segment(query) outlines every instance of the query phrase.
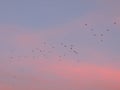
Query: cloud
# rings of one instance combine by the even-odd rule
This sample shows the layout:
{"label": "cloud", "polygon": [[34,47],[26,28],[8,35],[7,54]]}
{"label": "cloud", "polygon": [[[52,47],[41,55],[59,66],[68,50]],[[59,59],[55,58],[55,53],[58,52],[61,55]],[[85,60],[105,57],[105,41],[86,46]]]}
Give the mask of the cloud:
{"label": "cloud", "polygon": [[[64,58],[61,62],[56,60],[55,57],[49,58],[49,62],[45,59],[40,60],[42,59],[33,60],[32,58],[27,60],[24,60],[13,62],[13,64],[8,63],[4,63],[0,66],[2,67],[0,71],[1,73],[0,77],[3,79],[4,83],[8,84],[7,83],[7,82],[12,83],[9,85],[16,89],[11,89],[13,90],[20,90],[18,89],[27,90],[25,89],[30,90],[34,89],[37,90],[41,89],[44,90],[66,90],[66,89],[73,90],[80,90],[80,89],[84,90],[93,89],[112,90],[119,90],[120,88],[119,84],[120,82],[120,70],[112,66],[108,65],[103,66],[101,65],[84,62],[78,63],[76,63],[69,59],[70,60],[66,60],[69,58]],[[15,76],[15,78],[12,77]],[[6,89],[9,90],[11,90],[10,89]],[[6,66],[8,67],[5,67]],[[2,70],[3,69],[5,70]]]}
{"label": "cloud", "polygon": [[[11,63],[6,62],[0,64],[0,73],[1,71],[0,78],[4,81],[0,81],[0,89],[9,90],[41,90],[82,90],[98,89],[107,90],[120,90],[120,71],[119,67],[118,70],[115,65],[119,65],[115,63],[110,63],[111,57],[113,56],[109,56],[104,53],[106,52],[100,52],[93,50],[95,46],[88,46],[93,49],[92,50],[87,48],[84,54],[85,58],[84,59],[80,59],[80,63],[75,63],[75,60],[71,60],[69,56],[67,58],[63,58],[62,61],[58,61],[58,57],[57,57],[59,53],[57,50],[51,57],[47,58],[40,58],[35,60],[31,58],[32,57],[22,60],[17,60],[17,59]],[[112,14],[113,12],[108,13],[108,14],[101,10],[102,11],[94,11],[86,14],[86,15],[82,17],[78,17],[74,20],[60,27],[48,29],[40,30],[42,29],[35,30],[35,32],[29,32],[34,30],[22,28],[17,27],[9,28],[9,26],[5,26],[0,29],[2,39],[0,39],[2,43],[3,41],[8,43],[8,47],[11,43],[15,47],[24,47],[26,48],[39,46],[41,42],[52,39],[57,39],[64,36],[68,35],[69,38],[72,35],[67,33],[80,33],[88,29],[93,28],[105,27],[104,28],[111,26],[111,24],[113,24],[114,19],[114,14]],[[86,28],[85,26],[86,22],[88,26]],[[117,18],[118,15],[116,15],[115,18]],[[98,64],[101,63],[103,64]],[[12,77],[15,76],[14,78]]]}
{"label": "cloud", "polygon": [[14,90],[11,85],[1,82],[0,83],[0,90]]}

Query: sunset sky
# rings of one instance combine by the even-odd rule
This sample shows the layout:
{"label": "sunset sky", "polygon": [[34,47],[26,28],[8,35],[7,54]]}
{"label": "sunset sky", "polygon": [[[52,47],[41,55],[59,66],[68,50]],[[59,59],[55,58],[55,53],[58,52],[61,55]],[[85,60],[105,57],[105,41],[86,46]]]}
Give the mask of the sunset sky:
{"label": "sunset sky", "polygon": [[120,90],[120,9],[120,0],[0,0],[0,90]]}

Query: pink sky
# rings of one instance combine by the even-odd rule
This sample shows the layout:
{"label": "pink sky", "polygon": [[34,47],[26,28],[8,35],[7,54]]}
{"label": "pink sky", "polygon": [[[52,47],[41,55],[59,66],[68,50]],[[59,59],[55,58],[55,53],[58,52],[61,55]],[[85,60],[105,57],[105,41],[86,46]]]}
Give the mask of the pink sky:
{"label": "pink sky", "polygon": [[0,9],[1,13],[0,18],[1,19],[0,24],[0,90],[120,90],[120,18],[119,5],[120,1],[116,0],[97,0],[99,1],[91,0],[30,0],[23,0],[19,1],[11,0],[11,1],[8,0],[4,1],[0,1]]}

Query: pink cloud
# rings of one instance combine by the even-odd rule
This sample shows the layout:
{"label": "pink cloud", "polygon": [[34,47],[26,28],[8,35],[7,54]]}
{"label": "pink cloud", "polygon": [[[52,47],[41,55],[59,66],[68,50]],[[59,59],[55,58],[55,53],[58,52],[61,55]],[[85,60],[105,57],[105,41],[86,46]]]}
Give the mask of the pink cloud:
{"label": "pink cloud", "polygon": [[18,46],[23,46],[27,47],[35,45],[33,46],[35,46],[38,40],[37,36],[33,34],[27,33],[29,34],[25,33],[23,34],[17,35],[16,40],[17,41],[15,41]]}
{"label": "pink cloud", "polygon": [[[120,88],[119,84],[120,82],[120,70],[108,65],[104,66],[90,63],[83,62],[79,63],[76,63],[71,60],[66,60],[67,58],[63,60],[60,62],[55,60],[55,58],[51,59],[48,60],[50,61],[42,60],[35,60],[31,59],[17,62],[12,64],[12,67],[16,68],[15,72],[14,70],[8,73],[10,74],[8,75],[5,74],[9,74],[2,71],[4,74],[2,77],[10,78],[10,76],[15,75],[16,75],[16,79],[17,81],[15,85],[13,85],[15,89],[19,90],[20,88],[24,90],[28,89],[30,90],[34,89],[39,90],[39,89],[46,90],[57,90],[55,89],[59,90],[64,89],[62,90],[71,89],[69,90],[76,89],[76,90],[83,89],[83,90],[90,89],[94,89],[113,90],[119,90]],[[29,70],[29,72],[25,72],[23,73],[18,71],[21,67]],[[9,70],[11,66],[9,65]],[[51,61],[54,59],[54,62]],[[24,84],[21,83],[24,82]],[[8,71],[7,69],[6,71]],[[10,90],[9,88],[8,90]],[[12,90],[14,90],[13,88]],[[5,68],[5,65],[4,66]]]}
{"label": "pink cloud", "polygon": [[[56,90],[57,87],[57,90],[76,90],[92,88],[94,89],[111,90],[120,90],[120,85],[119,87],[120,81],[120,70],[105,63],[106,66],[98,65],[92,62],[98,61],[96,62],[101,61],[103,62],[110,59],[109,58],[108,56],[104,55],[104,52],[97,52],[93,50],[87,50],[89,51],[86,56],[85,60],[80,60],[85,62],[80,62],[80,64],[74,63],[71,61],[75,61],[68,58],[64,58],[60,63],[57,58],[58,54],[59,53],[54,53],[52,57],[47,60],[43,58],[37,60],[29,59],[18,61],[13,62],[13,64],[5,64],[1,66],[0,72],[2,73],[1,77],[7,78],[15,74],[17,78],[16,77],[17,82],[14,86],[14,89],[11,89],[11,85],[4,84],[3,82],[0,82],[0,89],[11,90],[20,90],[18,89],[27,90],[51,90]],[[105,24],[113,20],[106,16],[99,14],[101,13],[94,13],[94,12],[88,14],[82,18],[78,18],[74,21],[72,21],[64,26],[47,30],[35,32],[36,33],[19,33],[19,35],[13,37],[16,38],[12,41],[15,43],[15,46],[25,47],[39,45],[40,42],[37,41],[43,41],[47,39],[54,38],[56,38],[60,36],[65,34],[70,31],[75,32],[75,28],[85,29],[82,26],[86,23],[88,23],[88,27],[97,26],[102,25],[105,18],[106,22],[103,23]],[[18,71],[22,68],[26,69],[30,72],[23,72],[25,73]],[[10,70],[12,72],[7,73],[3,72],[2,68],[7,66],[9,68],[5,68],[3,69],[7,71],[6,72]],[[58,78],[54,80],[55,77]],[[15,70],[12,69],[14,68]]]}
{"label": "pink cloud", "polygon": [[2,82],[2,84],[0,81],[0,90],[14,90],[16,89],[12,89],[14,88],[10,85]]}

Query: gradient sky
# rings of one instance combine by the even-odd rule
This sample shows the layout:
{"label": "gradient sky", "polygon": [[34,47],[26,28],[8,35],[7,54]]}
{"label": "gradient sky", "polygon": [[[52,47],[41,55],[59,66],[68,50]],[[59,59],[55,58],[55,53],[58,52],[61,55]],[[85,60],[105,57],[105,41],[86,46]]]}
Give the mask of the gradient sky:
{"label": "gradient sky", "polygon": [[0,90],[120,90],[120,10],[119,12],[120,4],[120,0],[0,0]]}

